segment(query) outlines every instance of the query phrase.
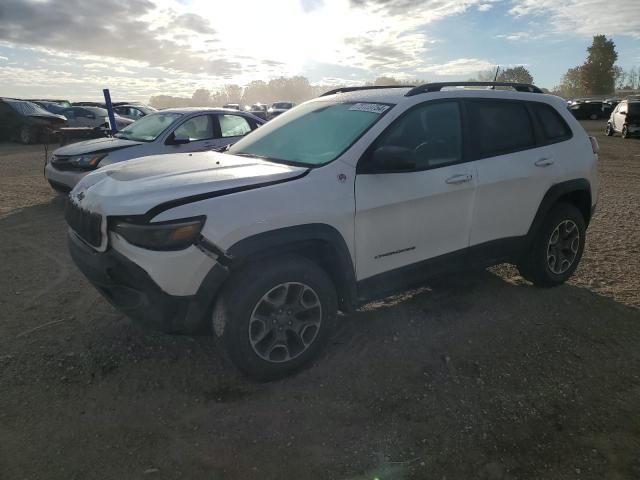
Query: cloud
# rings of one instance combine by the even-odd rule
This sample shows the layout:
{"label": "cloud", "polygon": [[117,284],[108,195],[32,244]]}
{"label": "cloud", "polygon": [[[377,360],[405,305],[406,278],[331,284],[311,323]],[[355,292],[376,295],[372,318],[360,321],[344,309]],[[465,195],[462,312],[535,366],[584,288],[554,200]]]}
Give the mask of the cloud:
{"label": "cloud", "polygon": [[494,6],[490,3],[485,3],[478,5],[478,10],[482,12],[485,12],[491,9]]}
{"label": "cloud", "polygon": [[420,73],[433,73],[437,75],[467,75],[477,73],[478,71],[487,70],[496,66],[487,60],[472,58],[461,58],[441,64],[431,65],[417,69]]}
{"label": "cloud", "polygon": [[496,38],[514,41],[521,40],[530,39],[534,38],[534,36],[527,32],[512,32],[514,33],[496,35]]}
{"label": "cloud", "polygon": [[8,57],[4,56],[0,56],[0,61],[7,61],[9,60]]}
{"label": "cloud", "polygon": [[[127,59],[190,73],[205,72],[216,75],[232,75],[240,70],[240,64],[221,57],[214,52],[196,50],[187,42],[180,42],[177,38],[167,33],[166,23],[171,23],[176,31],[184,30],[201,35],[214,35],[215,31],[204,18],[191,13],[179,14],[169,10],[164,12],[165,26],[146,17],[154,15],[161,18],[155,4],[148,0],[103,0],[99,2],[88,2],[84,0],[53,0],[46,2],[30,0],[3,0],[0,10],[0,39],[14,44],[37,46],[64,52],[78,52],[97,56]],[[105,12],[109,12],[108,19],[104,18]]]}
{"label": "cloud", "polygon": [[543,16],[548,19],[552,30],[556,33],[572,35],[578,34],[588,36],[603,33],[609,35],[622,34],[640,38],[640,0],[618,0],[614,2],[607,0],[514,0],[510,13],[517,17],[523,17],[531,15]]}

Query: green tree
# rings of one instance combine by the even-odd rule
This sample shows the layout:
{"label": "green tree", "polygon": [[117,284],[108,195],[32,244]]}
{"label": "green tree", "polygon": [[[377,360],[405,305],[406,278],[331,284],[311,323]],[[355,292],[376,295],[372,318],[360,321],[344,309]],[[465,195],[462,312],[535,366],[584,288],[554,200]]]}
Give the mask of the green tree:
{"label": "green tree", "polygon": [[569,69],[562,77],[560,85],[554,89],[558,94],[566,98],[573,98],[584,94],[582,83],[582,66],[578,66]]}
{"label": "green tree", "polygon": [[581,68],[581,84],[585,93],[589,95],[599,95],[612,93],[615,89],[615,73],[614,64],[618,57],[613,40],[607,39],[605,35],[595,35],[592,44],[588,49],[588,58]]}
{"label": "green tree", "polygon": [[530,72],[523,66],[516,66],[518,67],[509,68],[500,72],[497,79],[499,81],[506,82],[510,82],[532,84],[533,82],[533,78]]}

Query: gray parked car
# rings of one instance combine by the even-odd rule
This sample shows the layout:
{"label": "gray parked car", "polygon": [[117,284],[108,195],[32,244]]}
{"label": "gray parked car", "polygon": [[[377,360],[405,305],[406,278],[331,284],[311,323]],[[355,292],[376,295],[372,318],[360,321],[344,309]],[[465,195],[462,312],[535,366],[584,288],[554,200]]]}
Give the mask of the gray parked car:
{"label": "gray parked car", "polygon": [[45,175],[51,186],[57,191],[66,192],[73,188],[80,179],[92,171],[103,166],[136,158],[170,153],[203,151],[217,149],[234,143],[248,133],[260,126],[265,121],[248,113],[225,109],[183,108],[181,109],[168,109],[150,114],[133,123],[109,138],[94,139],[64,146],[54,151],[45,166]]}
{"label": "gray parked car", "polygon": [[114,112],[122,117],[130,119],[135,121],[145,116],[157,111],[155,108],[140,104],[125,104],[121,105],[114,106]]}
{"label": "gray parked car", "polygon": [[290,102],[275,102],[270,107],[267,112],[268,119],[272,119],[281,114],[294,107],[296,103]]}
{"label": "gray parked car", "polygon": [[[108,113],[106,109],[100,107],[88,106],[73,106],[62,110],[58,113],[65,116],[69,127],[80,127],[97,128],[108,124]],[[134,121],[120,116],[116,112],[115,117],[117,128],[119,130],[123,129]]]}

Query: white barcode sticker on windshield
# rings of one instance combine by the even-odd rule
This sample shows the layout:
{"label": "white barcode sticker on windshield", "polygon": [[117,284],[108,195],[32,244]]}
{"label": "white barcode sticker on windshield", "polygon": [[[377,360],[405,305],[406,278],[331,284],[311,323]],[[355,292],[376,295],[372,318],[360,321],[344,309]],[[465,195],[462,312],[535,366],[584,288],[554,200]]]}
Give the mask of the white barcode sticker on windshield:
{"label": "white barcode sticker on windshield", "polygon": [[354,111],[363,111],[372,113],[381,114],[390,108],[389,105],[380,104],[376,103],[356,103],[349,108],[349,110]]}

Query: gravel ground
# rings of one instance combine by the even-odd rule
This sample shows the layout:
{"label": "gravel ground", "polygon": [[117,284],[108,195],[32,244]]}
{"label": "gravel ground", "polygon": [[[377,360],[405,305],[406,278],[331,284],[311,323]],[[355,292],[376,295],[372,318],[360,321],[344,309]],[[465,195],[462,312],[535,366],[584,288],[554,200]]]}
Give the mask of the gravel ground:
{"label": "gravel ground", "polygon": [[42,148],[0,145],[0,479],[306,479],[640,479],[640,218],[640,141],[602,137],[602,122],[584,122],[587,129],[597,132],[601,147],[602,195],[588,235],[584,261],[570,284],[546,291],[529,286],[508,266],[441,280],[432,286],[369,305],[344,320],[325,356],[312,368],[292,378],[264,385],[247,381],[221,359],[208,337],[165,336],[134,325],[107,304],[76,270],[66,251],[61,202],[42,179]]}

